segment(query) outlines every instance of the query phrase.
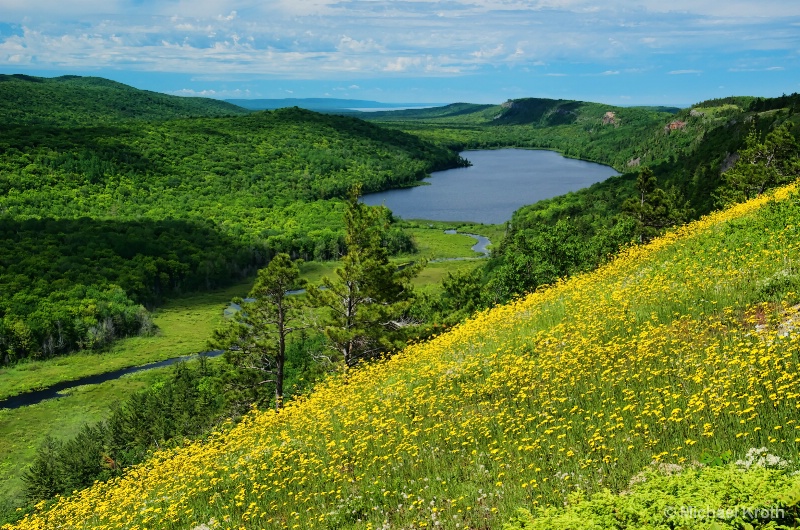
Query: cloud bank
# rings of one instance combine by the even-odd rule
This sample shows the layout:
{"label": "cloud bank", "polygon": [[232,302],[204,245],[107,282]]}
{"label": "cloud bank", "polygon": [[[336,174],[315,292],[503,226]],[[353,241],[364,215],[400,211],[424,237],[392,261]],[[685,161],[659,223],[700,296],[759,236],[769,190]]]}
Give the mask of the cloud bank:
{"label": "cloud bank", "polygon": [[[306,79],[376,75],[413,76],[456,76],[501,69],[541,70],[543,75],[563,72],[563,64],[588,64],[585,73],[612,75],[633,69],[660,69],[665,73],[696,73],[707,68],[698,64],[712,56],[725,63],[718,66],[727,70],[775,68],[777,53],[795,64],[800,46],[800,2],[780,0],[715,2],[676,0],[668,3],[648,0],[631,9],[630,2],[575,0],[321,0],[225,1],[81,0],[66,3],[43,0],[4,0],[0,28],[0,64],[59,69],[107,68],[159,72],[262,75]],[[547,66],[558,64],[557,72],[547,72]]]}

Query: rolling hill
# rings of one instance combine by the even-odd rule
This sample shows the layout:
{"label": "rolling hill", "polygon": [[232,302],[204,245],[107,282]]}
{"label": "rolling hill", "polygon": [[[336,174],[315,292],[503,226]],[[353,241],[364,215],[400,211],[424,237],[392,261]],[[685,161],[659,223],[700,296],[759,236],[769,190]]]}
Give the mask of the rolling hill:
{"label": "rolling hill", "polygon": [[[175,450],[162,452],[118,478],[53,502],[6,529],[146,527],[178,529],[207,527],[365,529],[388,528],[499,528],[509,520],[522,529],[529,512],[550,517],[551,527],[573,528],[580,523],[631,528],[689,528],[699,522],[642,502],[655,498],[707,503],[709,509],[773,504],[797,516],[797,468],[800,341],[796,328],[800,279],[796,263],[800,206],[796,184],[682,226],[645,246],[631,247],[594,272],[579,275],[480,314],[429,341],[411,345],[398,356],[331,378],[281,412],[255,411],[238,424]],[[558,519],[566,498],[577,507],[585,495],[598,495],[593,506],[612,505],[608,496],[628,490],[629,510],[594,513],[591,506]],[[696,496],[694,485],[730,494]],[[732,528],[726,520],[714,520],[708,528]]]}
{"label": "rolling hill", "polygon": [[386,103],[369,100],[333,98],[278,98],[276,99],[230,99],[225,101],[243,108],[254,110],[273,110],[281,108],[296,107],[321,112],[351,111],[356,112],[360,109],[392,109],[402,107],[435,106],[439,106],[443,104],[403,103]]}
{"label": "rolling hill", "polygon": [[[0,365],[30,357],[45,358],[79,348],[101,348],[120,335],[134,334],[147,326],[147,313],[140,305],[152,308],[167,296],[227,284],[263,266],[275,253],[285,251],[307,259],[330,259],[340,254],[343,242],[340,198],[358,181],[366,192],[415,184],[431,171],[463,164],[456,153],[408,134],[349,117],[319,114],[297,108],[253,113],[220,101],[173,97],[138,90],[103,79],[73,77],[49,79],[9,76],[0,78],[0,114],[6,124],[0,135]],[[410,239],[399,233],[396,243],[408,247]]]}
{"label": "rolling hill", "polygon": [[5,124],[29,125],[104,124],[132,120],[162,120],[191,117],[211,117],[245,115],[250,111],[226,102],[204,98],[187,98],[140,90],[104,78],[73,76],[46,78],[16,74],[12,75],[0,74],[0,112]]}

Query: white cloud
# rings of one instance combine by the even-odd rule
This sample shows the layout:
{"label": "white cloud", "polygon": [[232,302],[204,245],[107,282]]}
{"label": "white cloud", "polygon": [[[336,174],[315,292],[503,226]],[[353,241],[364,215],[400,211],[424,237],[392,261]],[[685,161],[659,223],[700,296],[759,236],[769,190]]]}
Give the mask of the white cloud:
{"label": "white cloud", "polygon": [[[118,68],[225,76],[247,73],[298,78],[314,78],[376,74],[444,76],[500,67],[522,71],[529,67],[549,65],[563,72],[565,64],[585,64],[582,74],[619,75],[618,65],[630,65],[622,71],[669,71],[671,75],[696,74],[712,69],[701,62],[724,54],[744,56],[751,51],[784,51],[787,56],[800,49],[800,34],[791,25],[800,19],[800,2],[784,0],[731,0],[725,3],[709,0],[647,0],[633,8],[627,0],[355,0],[175,0],[168,2],[120,0],[83,0],[55,3],[50,0],[1,0],[3,7],[0,22],[13,23],[29,18],[22,36],[0,36],[0,64],[26,60],[44,68]],[[684,70],[675,58],[692,54],[695,69]],[[769,63],[745,66],[763,70],[781,62],[770,56]],[[730,59],[728,63],[714,66],[723,69],[744,68]]]}

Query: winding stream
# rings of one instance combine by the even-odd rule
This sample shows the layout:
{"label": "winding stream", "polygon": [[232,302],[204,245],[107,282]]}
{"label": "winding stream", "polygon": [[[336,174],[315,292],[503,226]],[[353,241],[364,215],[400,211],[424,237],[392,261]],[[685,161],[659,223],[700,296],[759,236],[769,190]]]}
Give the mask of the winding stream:
{"label": "winding stream", "polygon": [[151,369],[169,366],[179,362],[193,359],[201,355],[208,357],[216,357],[222,354],[223,350],[214,350],[193,355],[178,357],[139,366],[130,367],[100,374],[92,375],[69,381],[64,381],[52,386],[39,390],[28,392],[0,400],[0,409],[14,409],[39,403],[47,399],[65,397],[65,392],[80,386],[98,384],[117,379],[125,375]]}

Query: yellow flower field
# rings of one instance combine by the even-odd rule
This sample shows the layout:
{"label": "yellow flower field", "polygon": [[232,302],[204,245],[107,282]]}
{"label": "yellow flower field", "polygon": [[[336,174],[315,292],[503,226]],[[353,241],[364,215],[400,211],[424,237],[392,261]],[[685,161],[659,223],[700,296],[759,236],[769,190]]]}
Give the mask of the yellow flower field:
{"label": "yellow flower field", "polygon": [[796,458],[800,441],[799,334],[791,331],[799,295],[791,290],[800,269],[800,206],[794,185],[683,227],[643,247],[631,247],[608,265],[481,314],[428,342],[411,345],[395,357],[328,380],[306,398],[290,403],[281,413],[254,410],[242,423],[178,450],[159,453],[121,478],[95,486],[48,505],[8,529],[172,529],[217,528],[344,529],[497,528],[517,507],[560,503],[570,491],[624,490],[632,476],[653,461],[682,464],[727,450],[743,454],[751,447],[767,446],[772,454]]}

